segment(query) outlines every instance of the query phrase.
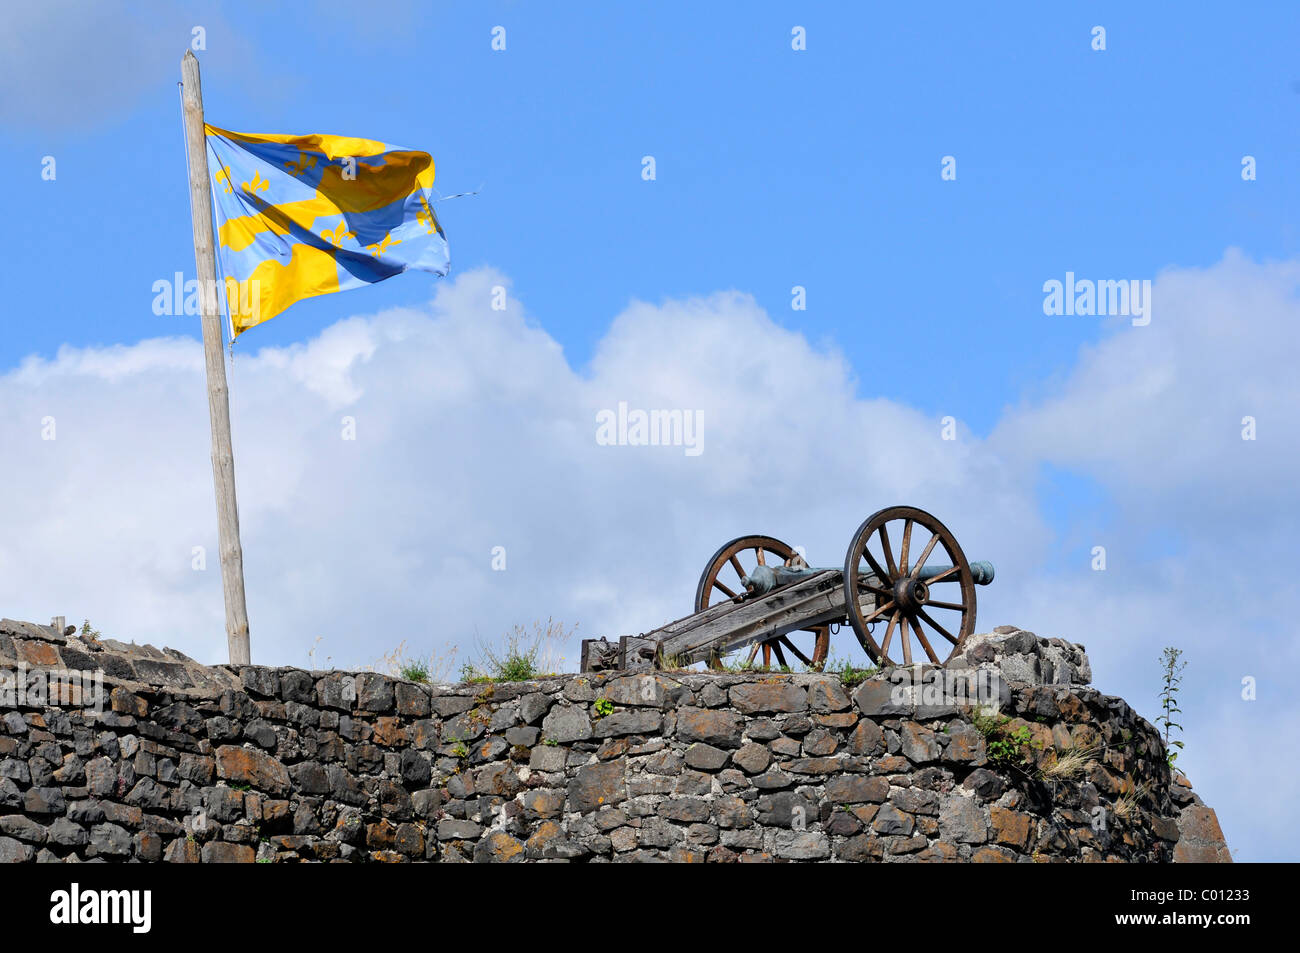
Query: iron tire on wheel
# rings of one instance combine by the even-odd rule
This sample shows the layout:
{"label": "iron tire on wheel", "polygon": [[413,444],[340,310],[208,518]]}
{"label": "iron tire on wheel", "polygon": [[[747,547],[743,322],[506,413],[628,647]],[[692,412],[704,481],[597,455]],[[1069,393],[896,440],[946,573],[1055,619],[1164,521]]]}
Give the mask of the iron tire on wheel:
{"label": "iron tire on wheel", "polygon": [[[756,564],[792,565],[804,562],[793,548],[779,539],[762,535],[751,535],[733,539],[718,549],[709,560],[698,582],[694,610],[698,612],[724,601],[738,599],[744,592],[740,579]],[[823,626],[808,631],[813,635],[811,654],[805,654],[789,639],[792,633],[754,645],[748,660],[751,664],[761,644],[764,665],[769,666],[774,651],[781,665],[786,665],[785,652],[789,651],[809,668],[820,669],[825,663],[829,648],[829,627]],[[719,668],[723,665],[720,659],[710,661],[710,667]],[[741,556],[751,553],[742,563]]]}
{"label": "iron tire on wheel", "polygon": [[[897,506],[879,510],[860,525],[845,556],[844,589],[848,619],[861,645],[876,664],[913,664],[912,642],[922,651],[915,661],[939,664],[961,652],[966,640],[974,630],[976,613],[975,585],[969,563],[952,533],[932,515],[915,507]],[[945,573],[928,581],[919,579],[918,571],[923,564],[941,564],[951,567]],[[857,593],[877,595],[876,604],[864,610]],[[878,643],[872,633],[870,624],[883,622],[888,627]],[[913,528],[918,526],[929,532],[929,539],[913,540]],[[938,655],[945,645],[950,647],[943,659]],[[933,559],[936,549],[943,550],[938,559]],[[889,654],[897,649],[900,660]]]}

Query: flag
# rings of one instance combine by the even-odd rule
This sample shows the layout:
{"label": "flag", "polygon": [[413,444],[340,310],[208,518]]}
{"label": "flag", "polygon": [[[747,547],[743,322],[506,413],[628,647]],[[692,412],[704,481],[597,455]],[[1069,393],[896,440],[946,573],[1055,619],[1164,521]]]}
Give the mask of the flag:
{"label": "flag", "polygon": [[225,292],[234,336],[277,315],[297,300],[371,284],[412,268],[446,276],[449,268],[449,248],[428,198],[435,174],[431,155],[366,139],[328,135],[264,135],[237,133],[204,124],[217,225],[217,252],[225,278]]}

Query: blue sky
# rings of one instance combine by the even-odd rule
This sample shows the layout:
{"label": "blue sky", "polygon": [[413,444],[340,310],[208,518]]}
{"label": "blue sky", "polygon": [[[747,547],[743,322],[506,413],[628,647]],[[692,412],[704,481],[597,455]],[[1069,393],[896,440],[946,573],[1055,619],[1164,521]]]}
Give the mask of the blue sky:
{"label": "blue sky", "polygon": [[[7,532],[42,541],[0,552],[0,568],[26,566],[36,550],[69,574],[125,573],[92,587],[10,577],[0,613],[39,619],[53,602],[130,638],[162,640],[211,661],[221,650],[219,579],[174,574],[159,538],[188,570],[191,535],[214,551],[205,410],[194,358],[197,321],[152,313],[153,282],[194,270],[177,88],[179,61],[197,24],[208,121],[241,132],[354,134],[433,153],[442,194],[482,190],[438,205],[453,259],[449,280],[414,273],[358,291],[307,300],[240,339],[231,383],[255,659],[300,664],[317,634],[338,662],[375,658],[362,611],[330,604],[342,585],[424,649],[503,629],[533,613],[563,613],[592,636],[651,627],[688,601],[700,563],[724,538],[752,531],[806,537],[816,562],[835,564],[855,524],[887,502],[927,504],[1001,570],[981,609],[982,629],[1007,621],[1088,644],[1099,686],[1155,717],[1156,658],[1166,643],[1188,648],[1188,770],[1245,859],[1295,859],[1296,840],[1273,836],[1274,813],[1252,809],[1242,787],[1297,792],[1295,769],[1245,758],[1240,740],[1300,722],[1282,677],[1295,662],[1294,580],[1281,570],[1299,525],[1294,408],[1300,69],[1295,63],[1296,5],[930,4],[925,6],[749,4],[389,4],[381,23],[361,4],[54,4],[7,13],[12,29],[0,45],[0,162],[13,227],[0,238],[9,316],[0,343],[0,385],[13,409],[0,448],[28,465],[0,484],[31,506],[7,513]],[[624,399],[706,407],[711,451],[691,461],[559,450],[595,409]],[[1132,329],[1123,318],[1043,315],[1043,282],[1066,275],[1157,282],[1152,327]],[[343,412],[373,423],[385,440],[354,461],[326,441]],[[30,441],[46,409],[63,421],[57,456]],[[507,585],[479,557],[507,537],[514,562]],[[512,289],[508,316],[483,311],[485,289],[498,281]],[[934,446],[943,415],[961,422],[957,447]],[[1254,704],[1239,700],[1241,678],[1274,679]],[[663,572],[651,580],[622,554],[636,548]],[[1244,414],[1260,418],[1260,441],[1239,439]],[[1106,543],[1111,569],[1091,572],[1090,550]],[[387,548],[359,539],[394,520]],[[557,537],[573,567],[566,576],[550,560]],[[793,286],[806,288],[807,311],[791,310]],[[806,28],[807,50],[791,50],[793,26]],[[940,179],[942,157],[956,158],[956,180]],[[1106,50],[1091,49],[1093,26],[1106,27]],[[42,157],[56,159],[56,180],[41,180]],[[1257,180],[1241,179],[1245,155],[1256,158]],[[496,25],[506,27],[506,51],[490,48]],[[1211,587],[1197,574],[1222,561]],[[116,452],[90,434],[117,434]]]}
{"label": "blue sky", "polygon": [[[202,61],[208,117],[240,131],[333,132],[368,136],[434,153],[442,192],[483,191],[440,207],[458,271],[489,263],[512,275],[574,364],[586,363],[610,316],[628,302],[738,288],[753,294],[776,320],[838,343],[860,374],[883,381],[885,393],[986,432],[1001,410],[1102,331],[1097,320],[1036,319],[1049,276],[1150,277],[1167,264],[1208,265],[1232,244],[1264,259],[1294,255],[1300,242],[1290,221],[1297,181],[1279,173],[1298,148],[1299,74],[1288,54],[1300,13],[1292,4],[1261,4],[1222,16],[1211,5],[1132,9],[1132,5],[931,5],[925,15],[874,5],[711,5],[674,14],[656,4],[569,4],[561,17],[539,4],[411,4],[393,27],[367,25],[343,3],[316,16],[235,4],[204,5],[167,17],[179,39],[146,50],[155,69],[92,117],[9,132],[0,170],[10,182],[31,179],[47,151],[58,159],[58,186],[16,189],[10,214],[30,228],[4,250],[12,274],[47,275],[85,222],[101,237],[78,261],[98,306],[84,307],[80,282],[25,282],[12,289],[18,308],[40,304],[55,316],[0,344],[0,362],[71,344],[130,342],[178,329],[150,311],[143,293],[158,276],[191,269],[174,61],[191,20],[208,30]],[[258,335],[257,345],[298,341],[359,307],[347,296],[309,301]],[[364,307],[411,303],[427,297],[427,278],[369,289]],[[1237,172],[1244,153],[1258,158],[1260,179],[1245,188]],[[808,288],[808,311],[795,315],[788,306],[793,285]],[[808,51],[790,50],[792,21],[808,29]],[[1107,51],[1092,51],[1089,30],[1099,22],[1107,27]],[[641,181],[641,156],[656,156],[658,180]],[[957,180],[939,180],[943,155],[957,158]],[[490,49],[490,29],[507,27],[507,51]]]}

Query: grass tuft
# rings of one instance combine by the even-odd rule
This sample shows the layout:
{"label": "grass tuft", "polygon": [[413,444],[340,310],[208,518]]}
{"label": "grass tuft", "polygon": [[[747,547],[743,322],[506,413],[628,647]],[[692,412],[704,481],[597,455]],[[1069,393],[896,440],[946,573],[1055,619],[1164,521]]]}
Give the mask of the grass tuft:
{"label": "grass tuft", "polygon": [[1056,753],[1052,761],[1043,767],[1041,773],[1044,778],[1063,780],[1071,779],[1082,775],[1090,763],[1096,760],[1098,750],[1096,746],[1085,746],[1081,747],[1072,747]]}
{"label": "grass tuft", "polygon": [[559,654],[564,645],[574,634],[576,627],[566,630],[563,624],[548,618],[545,624],[534,621],[531,632],[517,624],[497,645],[480,640],[478,644],[478,658],[463,664],[460,671],[461,680],[467,682],[504,682],[525,681],[548,676],[563,669],[564,656]]}

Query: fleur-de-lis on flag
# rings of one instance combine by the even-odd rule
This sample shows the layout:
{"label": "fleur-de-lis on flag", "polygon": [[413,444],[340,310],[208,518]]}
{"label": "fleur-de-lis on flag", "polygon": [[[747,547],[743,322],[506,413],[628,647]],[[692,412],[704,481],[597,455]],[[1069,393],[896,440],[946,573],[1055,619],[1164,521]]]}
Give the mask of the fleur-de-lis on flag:
{"label": "fleur-de-lis on flag", "polygon": [[437,229],[436,220],[432,210],[426,198],[422,194],[420,201],[423,207],[422,211],[418,212],[416,218],[419,223],[426,225],[427,229],[427,234],[433,234]]}
{"label": "fleur-de-lis on flag", "polygon": [[240,187],[251,195],[255,195],[258,191],[266,191],[269,187],[268,181],[261,178],[259,171],[255,170],[254,176],[251,182],[243,182]]}
{"label": "fleur-de-lis on flag", "polygon": [[381,257],[384,252],[392,245],[400,244],[402,240],[393,239],[389,231],[380,243],[373,244],[366,246],[374,257]]}
{"label": "fleur-de-lis on flag", "polygon": [[224,183],[224,191],[229,194],[233,192],[233,184],[230,178],[229,171],[225,166],[219,166],[214,178],[218,184]]}
{"label": "fleur-de-lis on flag", "polygon": [[297,176],[310,169],[315,167],[317,163],[316,156],[300,151],[295,162],[288,162],[284,163],[285,168],[289,170],[290,174]]}
{"label": "fleur-de-lis on flag", "polygon": [[339,246],[344,239],[355,237],[355,233],[348,230],[345,222],[341,222],[335,229],[327,229],[322,232],[322,237],[335,246]]}

